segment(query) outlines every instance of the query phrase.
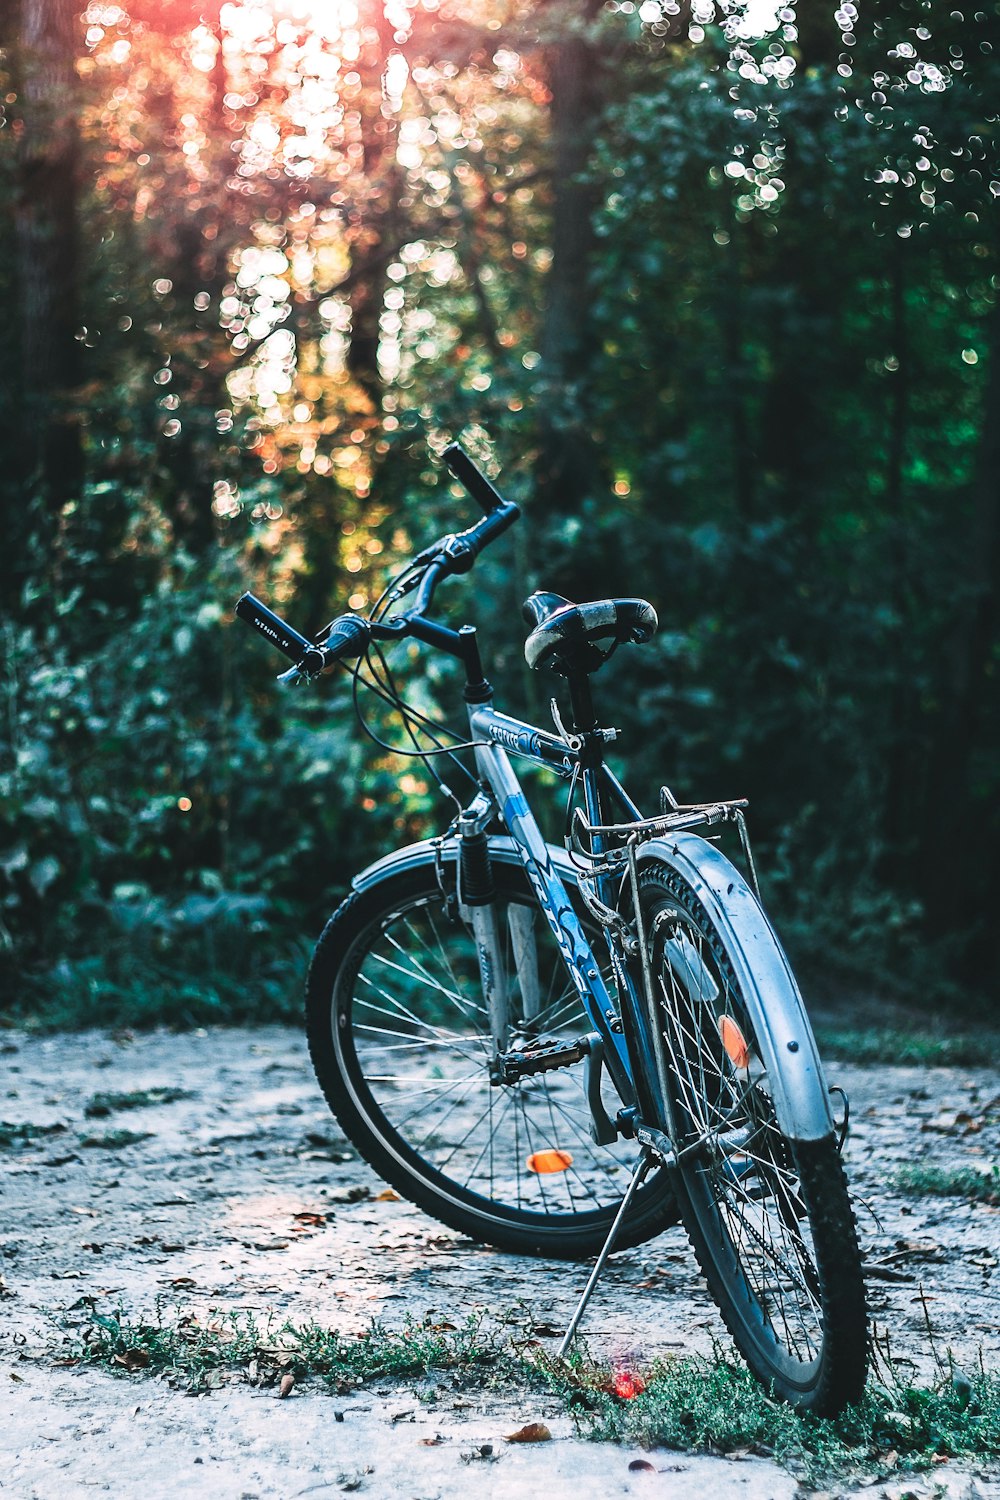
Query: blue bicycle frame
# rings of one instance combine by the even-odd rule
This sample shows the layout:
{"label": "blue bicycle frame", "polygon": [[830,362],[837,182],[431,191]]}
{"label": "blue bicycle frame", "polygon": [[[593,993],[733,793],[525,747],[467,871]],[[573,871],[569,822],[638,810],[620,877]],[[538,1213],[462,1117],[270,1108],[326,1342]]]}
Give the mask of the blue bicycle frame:
{"label": "blue bicycle frame", "polygon": [[[479,773],[489,787],[587,1014],[604,1043],[607,1064],[623,1099],[635,1098],[635,1076],[644,1076],[630,1053],[630,1040],[646,1036],[645,1011],[633,977],[612,943],[608,944],[624,1015],[620,1017],[595,960],[595,955],[510,761],[508,750],[549,768],[565,779],[580,774],[588,813],[594,822],[601,822],[602,783],[633,819],[642,815],[604,762],[580,769],[580,752],[567,742],[494,710],[490,704],[473,704],[468,711]],[[604,905],[613,904],[608,875],[594,876],[595,894]]]}

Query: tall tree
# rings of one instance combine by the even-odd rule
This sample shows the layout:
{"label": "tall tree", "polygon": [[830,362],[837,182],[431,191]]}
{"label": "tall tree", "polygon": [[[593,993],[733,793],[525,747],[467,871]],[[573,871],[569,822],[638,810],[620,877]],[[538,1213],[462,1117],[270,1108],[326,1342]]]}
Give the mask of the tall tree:
{"label": "tall tree", "polygon": [[20,154],[17,197],[15,206],[21,321],[23,436],[31,478],[40,485],[49,519],[56,518],[67,502],[79,496],[83,473],[81,431],[74,393],[80,381],[79,309],[80,243],[78,224],[78,173],[80,154],[76,60],[80,44],[78,7],[73,0],[20,0],[18,56],[21,89]]}

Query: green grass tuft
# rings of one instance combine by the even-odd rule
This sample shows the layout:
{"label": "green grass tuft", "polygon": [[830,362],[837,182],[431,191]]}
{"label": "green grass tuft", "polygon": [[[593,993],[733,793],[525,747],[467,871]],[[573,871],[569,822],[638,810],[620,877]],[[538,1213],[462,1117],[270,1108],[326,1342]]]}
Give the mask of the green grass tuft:
{"label": "green grass tuft", "polygon": [[631,1400],[621,1400],[608,1389],[607,1372],[580,1359],[542,1365],[550,1388],[563,1396],[585,1431],[596,1440],[722,1453],[745,1452],[769,1456],[811,1483],[830,1478],[872,1476],[895,1469],[922,1469],[945,1457],[1000,1454],[1000,1376],[981,1372],[970,1379],[946,1371],[932,1388],[870,1381],[862,1402],[833,1421],[795,1414],[789,1407],[772,1399],[743,1366],[719,1355],[713,1360],[694,1357],[655,1361],[643,1374],[645,1389]]}
{"label": "green grass tuft", "polygon": [[923,1066],[985,1066],[996,1053],[993,1044],[997,1033],[974,1033],[936,1034],[928,1030],[926,1017],[917,1015],[914,1021],[914,1029],[869,1027],[849,1028],[820,1024],[816,1024],[816,1038],[822,1056],[827,1060],[867,1064]]}
{"label": "green grass tuft", "polygon": [[32,1146],[37,1138],[51,1136],[65,1132],[66,1126],[61,1123],[42,1125],[29,1122],[16,1122],[0,1121],[0,1149],[8,1150]]}
{"label": "green grass tuft", "polygon": [[98,1149],[119,1150],[138,1143],[149,1138],[152,1132],[144,1131],[132,1131],[125,1129],[118,1129],[97,1134],[93,1134],[81,1137],[79,1143],[81,1147]]}
{"label": "green grass tuft", "polygon": [[174,1087],[162,1087],[128,1092],[107,1091],[95,1094],[83,1112],[87,1118],[104,1118],[115,1112],[171,1103],[190,1097],[189,1091]]}
{"label": "green grass tuft", "polygon": [[972,1166],[940,1167],[928,1165],[903,1166],[893,1177],[892,1185],[896,1192],[918,1196],[962,1197],[968,1200],[996,1205],[1000,1203],[1000,1164],[994,1163],[980,1167]]}
{"label": "green grass tuft", "polygon": [[360,1336],[341,1334],[312,1322],[304,1324],[261,1322],[248,1312],[211,1315],[205,1323],[192,1316],[153,1323],[131,1320],[120,1311],[110,1315],[92,1314],[74,1344],[73,1357],[118,1371],[160,1373],[189,1390],[209,1389],[227,1375],[259,1385],[276,1384],[288,1372],[298,1380],[313,1377],[329,1390],[343,1392],[371,1378],[422,1376],[433,1370],[495,1366],[500,1358],[499,1344],[484,1333],[482,1319],[472,1315],[462,1327],[411,1323],[400,1331],[388,1331],[375,1322]]}

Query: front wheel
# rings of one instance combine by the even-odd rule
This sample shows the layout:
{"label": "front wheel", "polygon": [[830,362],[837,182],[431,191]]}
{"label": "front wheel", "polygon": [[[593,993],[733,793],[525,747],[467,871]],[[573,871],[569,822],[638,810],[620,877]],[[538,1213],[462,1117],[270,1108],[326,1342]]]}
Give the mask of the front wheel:
{"label": "front wheel", "polygon": [[[307,1033],[316,1074],[335,1117],[369,1164],[407,1198],[459,1232],[513,1252],[575,1258],[600,1251],[636,1160],[636,1145],[623,1140],[601,1147],[592,1141],[580,1063],[501,1084],[491,1082],[492,1032],[483,998],[474,937],[453,900],[455,851],[452,845],[439,859],[430,848],[381,873],[345,901],[327,924],[312,961],[307,988]],[[505,967],[510,980],[511,1045],[545,1039],[569,1042],[592,1030],[523,870],[503,839],[492,844],[498,917],[506,942]],[[667,1172],[660,1171],[638,1192],[618,1241],[620,1247],[642,1243],[677,1221],[676,1207]],[[604,1076],[605,1107],[612,1120],[623,1103]],[[573,875],[561,871],[573,897]]]}
{"label": "front wheel", "polygon": [[[667,1095],[667,1120],[681,1162],[675,1178],[680,1213],[709,1286],[735,1342],[760,1381],[798,1409],[831,1416],[863,1393],[867,1358],[866,1306],[856,1226],[835,1136],[823,1123],[830,1118],[825,1089],[807,1018],[776,938],[745,883],[717,851],[689,835],[641,863],[640,892],[654,983],[653,1010]],[[761,991],[753,980],[763,972],[769,979]]]}

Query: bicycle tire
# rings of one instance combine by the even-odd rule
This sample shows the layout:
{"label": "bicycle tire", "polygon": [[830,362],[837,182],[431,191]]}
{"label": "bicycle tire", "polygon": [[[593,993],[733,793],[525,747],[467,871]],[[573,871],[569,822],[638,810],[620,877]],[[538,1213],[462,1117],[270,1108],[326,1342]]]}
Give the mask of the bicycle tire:
{"label": "bicycle tire", "polygon": [[[455,849],[453,844],[442,855],[420,846],[349,896],[331,917],[316,947],[307,982],[307,1036],[316,1076],[334,1116],[366,1161],[400,1193],[449,1227],[506,1251],[571,1259],[596,1254],[604,1243],[637,1156],[636,1144],[620,1139],[608,1148],[591,1142],[580,1064],[495,1087],[488,1078],[489,1042],[472,935],[445,899],[438,876],[444,869],[446,889],[454,886]],[[536,909],[537,959],[545,974],[545,1031],[575,1036],[591,1030],[509,839],[491,841],[500,908]],[[617,1241],[618,1249],[642,1243],[678,1221],[669,1174],[661,1169],[639,1191]],[[548,1173],[529,1170],[528,1159],[546,1151],[564,1152],[571,1160],[565,1170]],[[452,1121],[434,1100],[433,1082],[442,1100],[454,1093]],[[611,1118],[621,1103],[605,1075],[604,1086]],[[428,956],[436,937],[445,956]],[[417,1106],[404,1096],[403,1085],[416,1092]]]}
{"label": "bicycle tire", "polygon": [[[772,928],[743,880],[718,851],[686,834],[683,849],[664,840],[657,851],[648,846],[639,871],[641,901],[653,976],[655,1024],[663,1043],[662,1068],[669,1100],[667,1122],[681,1160],[674,1179],[679,1211],[711,1293],[738,1348],[761,1383],[799,1410],[829,1417],[860,1398],[865,1383],[868,1347],[865,1292],[855,1220],[833,1127],[813,1139],[799,1138],[789,1101],[814,1121],[830,1117],[826,1088],[805,1011]],[[749,978],[751,962],[789,978],[761,996]],[[767,1005],[783,1007],[781,1020],[792,1039],[776,1047]]]}

